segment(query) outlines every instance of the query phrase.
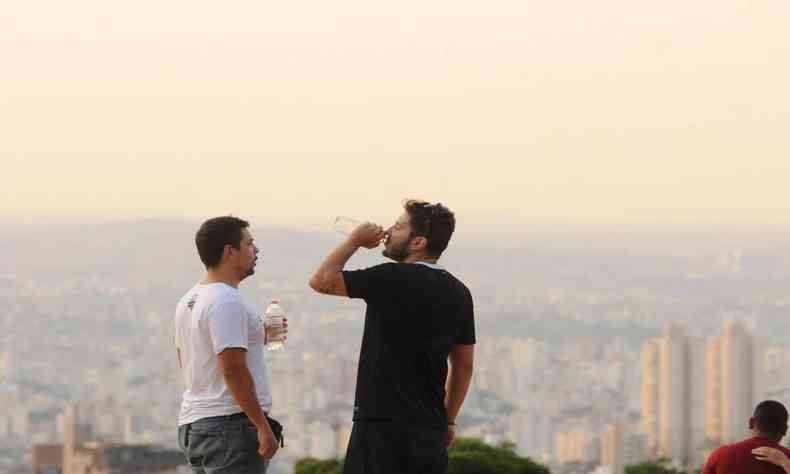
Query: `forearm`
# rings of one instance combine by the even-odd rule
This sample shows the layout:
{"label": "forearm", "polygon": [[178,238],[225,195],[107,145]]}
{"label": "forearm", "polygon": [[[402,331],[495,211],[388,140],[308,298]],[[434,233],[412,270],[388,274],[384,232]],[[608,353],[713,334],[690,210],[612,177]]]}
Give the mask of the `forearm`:
{"label": "forearm", "polygon": [[451,366],[448,375],[446,385],[446,392],[445,405],[447,413],[448,422],[454,423],[468,392],[471,382],[473,371],[471,367],[460,368]]}
{"label": "forearm", "polygon": [[257,396],[254,381],[247,367],[241,367],[230,369],[223,372],[223,376],[230,392],[241,408],[247,416],[259,429],[263,427],[268,427],[268,423]]}
{"label": "forearm", "polygon": [[350,240],[346,240],[327,256],[316,271],[311,279],[311,286],[317,286],[329,280],[331,275],[342,271],[348,261],[354,254],[358,250],[360,246]]}

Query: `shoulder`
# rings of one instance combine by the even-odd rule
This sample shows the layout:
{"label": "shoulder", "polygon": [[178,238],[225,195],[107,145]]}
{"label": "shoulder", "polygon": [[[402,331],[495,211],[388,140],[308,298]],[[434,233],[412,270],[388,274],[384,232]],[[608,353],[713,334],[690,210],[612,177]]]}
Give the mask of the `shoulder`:
{"label": "shoulder", "polygon": [[715,460],[721,457],[731,450],[734,446],[738,446],[736,445],[723,445],[713,450],[708,459]]}
{"label": "shoulder", "polygon": [[240,293],[237,289],[223,285],[223,286],[211,289],[205,295],[201,295],[201,298],[206,297],[203,301],[203,309],[202,313],[209,317],[215,314],[221,314],[229,312],[234,313],[238,310],[246,309],[246,307]]}
{"label": "shoulder", "polygon": [[383,276],[390,276],[399,274],[404,271],[410,265],[393,262],[388,262],[357,270],[346,271],[342,272],[346,274],[351,274]]}
{"label": "shoulder", "polygon": [[228,303],[242,303],[242,299],[239,290],[227,285],[218,285],[211,289],[208,295],[208,300],[211,304],[216,306]]}
{"label": "shoulder", "polygon": [[458,291],[460,295],[463,295],[470,303],[472,300],[472,294],[470,290],[465,283],[458,278],[454,275],[450,274],[448,272]]}
{"label": "shoulder", "polygon": [[178,306],[185,305],[199,293],[199,289],[200,285],[196,284],[184,293],[181,297],[178,302]]}

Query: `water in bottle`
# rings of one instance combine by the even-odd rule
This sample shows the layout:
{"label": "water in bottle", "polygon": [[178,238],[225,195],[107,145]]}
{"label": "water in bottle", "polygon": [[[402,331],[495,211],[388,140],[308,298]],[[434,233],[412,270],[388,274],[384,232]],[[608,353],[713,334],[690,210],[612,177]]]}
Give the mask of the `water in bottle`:
{"label": "water in bottle", "polygon": [[272,351],[284,350],[285,333],[284,322],[285,316],[285,312],[280,305],[278,300],[272,300],[265,312],[265,323],[269,329],[269,334],[266,349]]}

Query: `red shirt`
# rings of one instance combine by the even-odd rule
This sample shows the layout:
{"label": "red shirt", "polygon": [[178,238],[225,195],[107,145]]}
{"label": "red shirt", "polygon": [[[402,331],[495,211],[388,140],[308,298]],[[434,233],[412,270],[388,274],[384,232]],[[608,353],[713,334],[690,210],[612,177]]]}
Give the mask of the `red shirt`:
{"label": "red shirt", "polygon": [[786,456],[790,457],[790,450],[767,438],[759,437],[753,437],[737,443],[720,447],[711,454],[701,474],[785,474],[783,469],[767,461],[759,461],[751,451],[756,448],[765,446],[780,449]]}

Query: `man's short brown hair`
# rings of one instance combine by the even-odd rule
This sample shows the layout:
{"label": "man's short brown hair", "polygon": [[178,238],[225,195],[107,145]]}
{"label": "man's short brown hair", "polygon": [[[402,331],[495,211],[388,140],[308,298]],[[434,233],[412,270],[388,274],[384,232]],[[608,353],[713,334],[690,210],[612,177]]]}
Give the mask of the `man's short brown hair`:
{"label": "man's short brown hair", "polygon": [[212,268],[218,266],[223,256],[225,246],[230,245],[236,249],[240,249],[240,245],[242,238],[242,231],[249,227],[249,223],[246,221],[233,216],[221,216],[209,219],[202,224],[196,234],[195,239],[197,249],[201,260],[207,268]]}
{"label": "man's short brown hair", "polygon": [[440,203],[432,204],[428,202],[414,199],[404,200],[403,207],[410,216],[411,238],[419,236],[425,237],[428,241],[427,252],[429,256],[439,258],[448,245],[455,228],[455,217],[451,211]]}

